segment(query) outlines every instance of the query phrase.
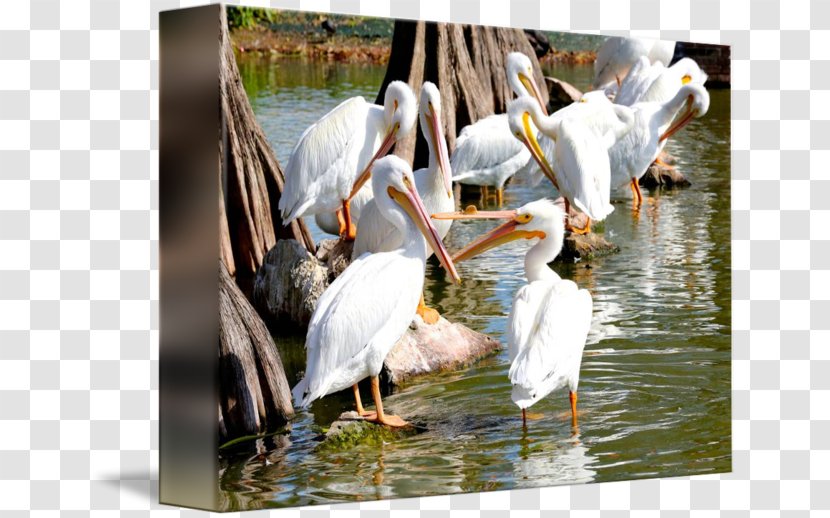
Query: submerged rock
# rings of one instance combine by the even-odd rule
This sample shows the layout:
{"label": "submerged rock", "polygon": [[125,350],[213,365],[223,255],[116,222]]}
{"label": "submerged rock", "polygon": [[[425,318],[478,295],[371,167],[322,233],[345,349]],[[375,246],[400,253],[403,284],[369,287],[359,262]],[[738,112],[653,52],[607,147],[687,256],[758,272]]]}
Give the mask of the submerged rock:
{"label": "submerged rock", "polygon": [[474,331],[458,323],[452,323],[442,317],[435,325],[425,324],[420,316],[416,315],[407,331],[387,355],[381,376],[382,380],[389,385],[398,386],[415,376],[437,372],[459,370],[469,366],[475,362],[498,351],[501,346],[498,341],[486,335]]}
{"label": "submerged rock", "polygon": [[400,428],[392,428],[367,421],[362,418],[354,411],[343,412],[331,425],[320,443],[315,449],[319,451],[346,450],[359,445],[378,446],[396,439],[413,435],[419,432],[418,428],[413,425]]}
{"label": "submerged rock", "polygon": [[660,187],[677,188],[690,186],[691,182],[679,171],[673,166],[677,163],[676,159],[664,151],[659,155],[659,159],[664,165],[655,162],[649,167],[644,175],[640,178],[639,182],[640,186],[650,189]]}
{"label": "submerged rock", "polygon": [[[604,236],[604,222],[592,222],[592,232],[585,234],[567,233],[563,243],[563,249],[554,261],[561,262],[573,262],[577,260],[587,260],[606,256],[621,251],[618,246],[606,240]],[[568,215],[568,221],[574,228],[584,228],[588,220],[585,214],[576,210],[571,206]],[[560,197],[554,201],[564,209],[564,198]]]}
{"label": "submerged rock", "polygon": [[545,81],[549,92],[548,112],[552,113],[570,104],[579,100],[582,96],[582,92],[571,84],[553,77],[545,77]]}
{"label": "submerged rock", "polygon": [[561,253],[556,260],[572,262],[578,260],[587,260],[606,256],[621,251],[618,246],[606,240],[601,233],[593,232],[583,235],[570,234],[566,236]]}

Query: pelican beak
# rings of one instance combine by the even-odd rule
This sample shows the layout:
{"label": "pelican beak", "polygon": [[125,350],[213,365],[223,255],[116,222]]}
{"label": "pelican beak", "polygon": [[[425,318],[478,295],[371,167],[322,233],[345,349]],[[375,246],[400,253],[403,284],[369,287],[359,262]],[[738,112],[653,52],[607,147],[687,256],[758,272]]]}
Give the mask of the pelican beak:
{"label": "pelican beak", "polygon": [[444,184],[448,197],[452,198],[452,182],[451,178],[452,174],[447,154],[447,149],[445,144],[444,135],[440,119],[430,103],[429,110],[429,117],[431,129],[431,137],[433,141],[433,149],[436,149],[438,154],[438,163],[444,182]]}
{"label": "pelican beak", "polygon": [[445,269],[450,275],[454,282],[461,284],[461,279],[435,227],[430,219],[421,199],[413,183],[405,177],[404,182],[407,189],[404,193],[390,186],[387,190],[389,196],[403,208],[419,229]]}
{"label": "pelican beak", "polygon": [[680,116],[676,118],[675,122],[660,136],[659,141],[661,142],[672,136],[690,122],[693,118],[697,116],[697,110],[692,108],[693,97],[689,96],[685,109]]}
{"label": "pelican beak", "polygon": [[529,150],[533,157],[539,165],[543,173],[548,177],[555,187],[559,190],[558,182],[555,177],[554,171],[546,158],[530,125],[530,114],[526,112],[522,116],[523,124],[523,134],[520,139]]}
{"label": "pelican beak", "polygon": [[512,241],[522,239],[545,238],[546,234],[541,231],[533,231],[523,230],[518,227],[526,222],[520,221],[520,217],[515,210],[503,211],[471,211],[469,207],[464,211],[452,213],[439,213],[431,216],[435,219],[505,219],[509,220],[492,230],[453,255],[452,260],[458,262],[471,258],[491,249]]}
{"label": "pelican beak", "polygon": [[525,87],[532,94],[539,104],[545,116],[548,116],[547,107],[543,101],[541,93],[535,81],[523,73],[519,73],[518,77],[520,81]]}
{"label": "pelican beak", "polygon": [[396,140],[397,132],[399,128],[399,123],[395,123],[387,132],[378,150],[370,160],[364,169],[357,178],[353,185],[352,190],[347,200],[350,201],[371,177],[371,169],[374,162],[387,154]]}

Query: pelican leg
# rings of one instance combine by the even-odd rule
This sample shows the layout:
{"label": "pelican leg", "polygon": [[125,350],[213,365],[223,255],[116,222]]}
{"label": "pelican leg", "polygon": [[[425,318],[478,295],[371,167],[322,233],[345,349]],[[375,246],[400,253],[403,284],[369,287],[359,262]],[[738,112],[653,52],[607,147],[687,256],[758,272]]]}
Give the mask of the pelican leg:
{"label": "pelican leg", "polygon": [[503,204],[503,196],[504,192],[503,191],[503,187],[497,187],[496,194],[497,202],[500,208]]}
{"label": "pelican leg", "polygon": [[480,187],[481,195],[482,199],[486,202],[489,196],[489,187],[486,185],[481,185]]}
{"label": "pelican leg", "polygon": [[526,413],[526,409],[524,408],[522,408],[522,420],[523,428],[526,428],[526,422],[527,418]]}
{"label": "pelican leg", "polygon": [[342,208],[336,211],[337,221],[338,219],[339,229],[338,234],[341,236],[345,234],[346,230],[346,221],[343,215],[343,211]]}
{"label": "pelican leg", "polygon": [[580,234],[587,233],[578,228],[573,226],[570,222],[570,215],[571,205],[567,198],[564,198],[566,221],[565,227],[567,231],[571,232],[575,234]]}
{"label": "pelican leg", "polygon": [[643,198],[639,187],[638,178],[632,178],[630,184],[633,195],[634,210],[638,210],[642,204]]}
{"label": "pelican leg", "polygon": [[572,424],[575,428],[578,424],[577,417],[577,392],[573,391],[569,392],[570,403],[572,415]]}
{"label": "pelican leg", "polygon": [[583,235],[587,234],[591,232],[591,218],[586,216],[586,223],[584,227],[580,228],[575,227],[571,226],[570,229],[574,234]]}
{"label": "pelican leg", "polygon": [[355,223],[352,221],[350,209],[350,201],[345,199],[342,203],[342,216],[345,221],[345,228],[341,232],[341,238],[345,241],[354,241],[357,230]]}
{"label": "pelican leg", "polygon": [[385,414],[383,408],[379,386],[379,380],[377,376],[371,376],[371,383],[372,393],[377,410],[377,414],[373,417],[367,417],[367,420],[392,427],[401,427],[406,426],[409,424],[398,416]]}
{"label": "pelican leg", "polygon": [[361,417],[372,418],[376,417],[376,412],[366,411],[363,406],[360,395],[359,390],[358,384],[357,383],[352,386],[356,404],[356,411]]}
{"label": "pelican leg", "polygon": [[440,315],[438,311],[432,308],[427,307],[425,303],[424,297],[422,292],[416,312],[423,320],[427,324],[431,325],[436,323],[440,320]]}

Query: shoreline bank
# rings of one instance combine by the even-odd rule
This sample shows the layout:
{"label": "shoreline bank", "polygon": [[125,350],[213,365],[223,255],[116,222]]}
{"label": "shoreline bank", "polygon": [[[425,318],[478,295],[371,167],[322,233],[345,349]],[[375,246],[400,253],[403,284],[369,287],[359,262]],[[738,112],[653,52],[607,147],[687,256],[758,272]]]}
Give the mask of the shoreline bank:
{"label": "shoreline bank", "polygon": [[[245,28],[236,28],[231,31],[231,39],[235,51],[242,54],[249,53],[279,57],[297,57],[314,60],[359,63],[387,64],[391,50],[391,37],[368,37],[313,34],[302,34],[289,32],[281,33],[262,27],[253,29]],[[596,51],[565,51],[553,50],[539,60],[541,64],[590,64],[596,59]]]}

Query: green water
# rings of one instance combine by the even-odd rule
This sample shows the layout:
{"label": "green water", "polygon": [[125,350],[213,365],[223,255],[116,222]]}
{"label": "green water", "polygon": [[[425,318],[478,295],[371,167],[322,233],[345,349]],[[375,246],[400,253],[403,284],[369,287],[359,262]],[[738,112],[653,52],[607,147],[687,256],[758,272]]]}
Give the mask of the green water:
{"label": "green water", "polygon": [[[426,428],[426,432],[379,447],[359,447],[345,452],[313,453],[320,429],[353,404],[350,393],[328,396],[297,417],[286,434],[260,441],[246,450],[221,455],[220,493],[228,509],[314,504],[640,478],[727,472],[731,467],[730,418],[730,256],[729,91],[714,91],[708,116],[692,123],[667,146],[694,185],[683,190],[648,193],[640,216],[633,216],[628,188],[612,194],[616,209],[606,221],[606,237],[621,247],[621,253],[603,259],[555,267],[559,274],[590,290],[594,301],[593,323],[581,369],[579,433],[574,434],[569,423],[567,390],[553,393],[532,408],[545,415],[522,430],[519,410],[511,403],[506,350],[464,371],[441,374],[417,381],[386,397],[385,404],[395,413]],[[383,67],[245,59],[240,66],[256,112],[283,164],[303,129],[348,96],[363,95],[373,100],[384,73]],[[450,285],[438,263],[427,264],[427,302],[449,318],[503,340],[513,293],[524,283],[522,258],[528,244],[516,243],[458,265],[464,286]],[[301,337],[276,337],[292,384],[305,359]],[[456,223],[445,240],[449,250],[457,249],[493,225],[485,221]],[[540,192],[514,181],[506,188],[505,205],[517,206],[551,193],[544,184]],[[591,67],[566,67],[551,72],[582,87],[590,79]],[[308,220],[317,239],[325,236]]]}

